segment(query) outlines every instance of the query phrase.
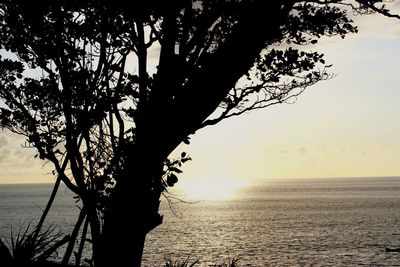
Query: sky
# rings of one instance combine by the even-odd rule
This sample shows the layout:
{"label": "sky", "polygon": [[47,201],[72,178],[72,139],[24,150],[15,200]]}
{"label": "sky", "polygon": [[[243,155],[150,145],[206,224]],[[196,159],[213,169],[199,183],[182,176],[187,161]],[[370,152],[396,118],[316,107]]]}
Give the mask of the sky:
{"label": "sky", "polygon": [[[312,178],[400,176],[400,48],[400,20],[391,19],[378,16],[357,17],[360,33],[343,39],[337,38],[321,41],[316,48],[324,52],[327,63],[333,64],[331,71],[336,74],[333,79],[321,82],[307,89],[294,104],[276,105],[261,111],[250,112],[239,117],[226,120],[217,125],[200,130],[192,137],[190,145],[181,145],[177,148],[176,153],[184,151],[190,154],[193,160],[185,164],[178,186],[200,188],[211,181],[223,187],[239,186],[254,179]],[[34,158],[35,150],[21,147],[23,138],[4,132],[0,132],[0,183],[11,183],[52,182],[54,178],[50,173],[50,168]]]}
{"label": "sky", "polygon": [[184,178],[195,184],[203,178],[234,180],[238,181],[256,179],[359,177],[400,176],[400,42],[400,25],[399,21],[378,16],[355,17],[358,22],[360,32],[344,39],[338,38],[323,40],[317,48],[324,53],[327,62],[333,64],[331,71],[336,75],[333,79],[321,82],[307,89],[299,98],[295,104],[273,106],[264,110],[251,112],[240,117],[227,120],[212,128],[201,130],[192,138],[191,147],[181,145],[182,151],[188,151],[194,160],[184,168]]}

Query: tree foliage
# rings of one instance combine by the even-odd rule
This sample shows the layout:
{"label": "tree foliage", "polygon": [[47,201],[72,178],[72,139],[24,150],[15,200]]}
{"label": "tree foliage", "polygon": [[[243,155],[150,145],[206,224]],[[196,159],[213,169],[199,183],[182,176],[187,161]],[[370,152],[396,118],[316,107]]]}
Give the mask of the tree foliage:
{"label": "tree foliage", "polygon": [[243,113],[281,103],[293,102],[307,87],[330,77],[323,54],[309,50],[323,36],[344,36],[358,31],[351,18],[352,13],[362,14],[375,12],[394,17],[380,0],[323,0],[304,1],[286,0],[278,1],[210,0],[138,1],[133,9],[126,1],[90,0],[49,1],[5,0],[0,3],[0,100],[0,126],[15,133],[26,136],[27,144],[37,150],[37,156],[52,163],[55,175],[82,199],[89,220],[94,243],[101,242],[102,226],[108,218],[117,217],[118,202],[127,191],[136,196],[132,202],[140,202],[138,216],[144,217],[145,234],[160,223],[162,218],[157,218],[159,196],[177,182],[181,164],[191,159],[185,152],[177,159],[168,159],[169,155],[181,142],[189,143],[189,136],[199,129]]}

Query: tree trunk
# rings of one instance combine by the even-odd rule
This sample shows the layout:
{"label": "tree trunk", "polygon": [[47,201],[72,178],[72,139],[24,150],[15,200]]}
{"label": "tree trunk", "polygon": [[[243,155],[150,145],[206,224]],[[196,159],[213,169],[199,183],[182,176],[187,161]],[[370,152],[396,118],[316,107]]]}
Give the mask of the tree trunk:
{"label": "tree trunk", "polygon": [[146,203],[146,201],[141,201],[137,198],[132,196],[133,192],[129,192],[125,191],[116,196],[120,200],[115,200],[112,211],[109,212],[105,220],[99,247],[98,260],[95,260],[95,267],[117,266],[126,267],[139,267],[141,264],[143,250],[147,233],[163,222],[157,211],[150,214],[149,210],[156,210],[157,207],[152,206]]}
{"label": "tree trunk", "polygon": [[137,220],[141,220],[139,215],[133,215],[134,211],[132,211],[132,203],[121,203],[122,207],[113,210],[112,217],[108,217],[105,222],[99,246],[99,253],[97,253],[97,260],[95,257],[94,262],[96,267],[118,266],[125,267],[140,267],[145,239],[147,233],[137,224]]}
{"label": "tree trunk", "polygon": [[111,203],[105,215],[103,228],[100,241],[94,262],[96,267],[107,267],[111,266],[130,267],[139,267],[141,263],[146,234],[162,223],[162,217],[158,213],[161,191],[158,185],[161,180],[162,161],[149,158],[144,154],[137,153],[137,157],[129,157],[125,175],[118,183],[112,198]]}
{"label": "tree trunk", "polygon": [[[231,37],[222,45],[220,49],[204,62],[204,67],[194,72],[185,89],[174,97],[173,101],[167,101],[163,95],[143,104],[136,115],[135,147],[129,150],[124,176],[118,182],[108,211],[106,212],[99,249],[95,258],[96,267],[116,266],[127,267],[140,267],[146,234],[162,222],[162,218],[158,213],[159,202],[161,191],[161,173],[164,160],[188,135],[193,133],[200,127],[202,123],[218,106],[242,75],[246,73],[253,64],[255,59],[259,54],[266,44],[271,44],[280,37],[282,25],[294,1],[288,1],[284,10],[280,2],[272,2],[267,10],[264,7],[265,0],[250,1],[246,9],[242,11],[240,24],[235,27]],[[156,86],[160,86],[160,91],[168,87],[173,88],[175,84],[168,82],[168,71],[160,79]],[[165,66],[171,66],[169,57],[162,57],[161,61],[166,61]]]}

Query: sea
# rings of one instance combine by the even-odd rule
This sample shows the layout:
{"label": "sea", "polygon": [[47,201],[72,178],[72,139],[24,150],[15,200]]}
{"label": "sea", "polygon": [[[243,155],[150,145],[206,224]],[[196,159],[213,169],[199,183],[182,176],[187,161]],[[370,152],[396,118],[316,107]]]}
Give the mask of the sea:
{"label": "sea", "polygon": [[[143,257],[143,266],[155,267],[164,265],[167,260],[174,262],[187,260],[191,262],[198,260],[197,266],[205,267],[220,263],[229,263],[233,259],[237,259],[238,266],[400,266],[400,253],[385,251],[385,247],[400,247],[400,177],[377,177],[373,178],[291,179],[259,180],[240,188],[229,198],[193,200],[178,193],[170,195],[169,201],[163,200],[161,204],[161,212],[164,216],[164,223],[148,234]],[[3,238],[9,238],[12,230],[14,235],[40,216],[51,190],[51,185],[43,184],[29,185],[0,185],[0,233]],[[72,194],[64,188],[59,192],[47,222],[57,227],[66,234],[71,231],[79,211],[80,203],[75,201]]]}

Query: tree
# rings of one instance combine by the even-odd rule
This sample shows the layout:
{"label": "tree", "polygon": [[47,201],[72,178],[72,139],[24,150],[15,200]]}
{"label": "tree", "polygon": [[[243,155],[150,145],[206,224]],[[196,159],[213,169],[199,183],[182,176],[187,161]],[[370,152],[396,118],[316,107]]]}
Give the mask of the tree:
{"label": "tree", "polygon": [[[276,104],[294,101],[305,88],[330,77],[322,53],[305,51],[323,36],[344,36],[358,31],[347,13],[354,12],[361,14],[375,12],[394,17],[379,0],[317,0],[307,1],[285,0],[280,1],[210,0],[141,1],[132,7],[123,1],[65,0],[52,1],[7,0],[0,2],[0,43],[3,53],[0,64],[0,126],[15,133],[26,136],[27,144],[37,150],[37,157],[52,163],[57,187],[60,180],[81,199],[83,206],[69,244],[74,242],[83,223],[84,233],[90,228],[95,266],[140,266],[143,248],[146,234],[163,222],[158,210],[161,196],[178,181],[179,167],[191,158],[184,152],[179,159],[170,159],[169,155],[181,142],[188,143],[190,136],[203,127],[214,125],[224,119]],[[63,261],[68,262],[73,248],[70,244]],[[157,60],[148,51],[157,51]],[[158,67],[152,72],[152,64]]]}

